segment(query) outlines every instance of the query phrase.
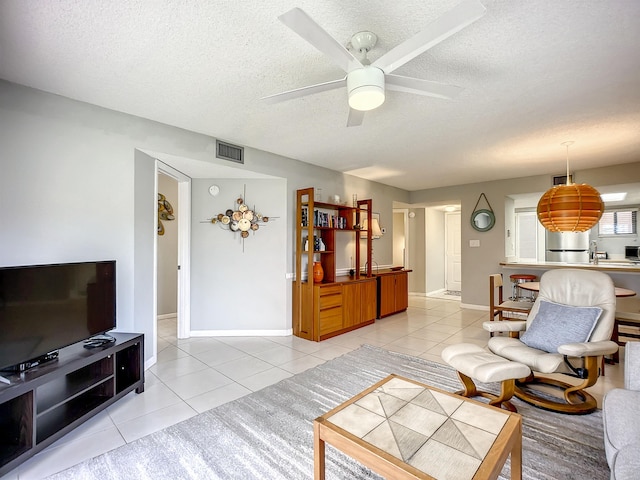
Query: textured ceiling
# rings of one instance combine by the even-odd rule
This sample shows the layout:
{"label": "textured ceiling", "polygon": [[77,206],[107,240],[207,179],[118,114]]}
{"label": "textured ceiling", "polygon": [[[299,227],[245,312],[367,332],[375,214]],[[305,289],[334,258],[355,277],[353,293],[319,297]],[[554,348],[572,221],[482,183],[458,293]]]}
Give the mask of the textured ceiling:
{"label": "textured ceiling", "polygon": [[395,0],[314,1],[310,0],[233,1],[119,0],[106,2],[81,0],[0,1],[0,78],[78,100],[117,110],[410,190],[563,171],[565,152],[562,141],[575,140],[569,154],[574,169],[640,161],[640,0],[539,0],[483,1],[488,11],[481,19],[399,68],[394,73],[465,87],[454,101],[389,91],[384,105],[366,114],[363,126],[347,128],[347,96],[344,88],[273,105],[260,100],[264,96],[345,76],[333,63],[278,20],[278,16],[297,5],[344,45],[356,31],[371,30],[379,36],[378,46],[368,56],[373,60],[416,33],[460,2],[456,0]]}

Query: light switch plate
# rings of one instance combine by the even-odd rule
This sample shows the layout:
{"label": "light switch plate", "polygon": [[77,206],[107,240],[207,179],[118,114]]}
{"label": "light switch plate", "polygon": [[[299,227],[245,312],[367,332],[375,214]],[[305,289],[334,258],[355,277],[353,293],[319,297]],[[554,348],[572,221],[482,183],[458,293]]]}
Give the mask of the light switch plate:
{"label": "light switch plate", "polygon": [[470,240],[469,242],[469,246],[472,247],[480,247],[480,240]]}

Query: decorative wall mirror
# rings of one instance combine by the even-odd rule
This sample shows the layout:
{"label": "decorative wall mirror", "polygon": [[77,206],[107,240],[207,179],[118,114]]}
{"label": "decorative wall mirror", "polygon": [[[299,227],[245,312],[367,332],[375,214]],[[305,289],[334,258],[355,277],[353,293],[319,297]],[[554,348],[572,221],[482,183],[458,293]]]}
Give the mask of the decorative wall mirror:
{"label": "decorative wall mirror", "polygon": [[[484,193],[481,193],[477,202],[471,215],[471,224],[474,229],[480,232],[485,232],[491,230],[495,224],[495,216],[494,212],[489,203],[487,198]],[[486,204],[487,202],[488,209],[478,209],[478,205],[483,197],[484,197]]]}

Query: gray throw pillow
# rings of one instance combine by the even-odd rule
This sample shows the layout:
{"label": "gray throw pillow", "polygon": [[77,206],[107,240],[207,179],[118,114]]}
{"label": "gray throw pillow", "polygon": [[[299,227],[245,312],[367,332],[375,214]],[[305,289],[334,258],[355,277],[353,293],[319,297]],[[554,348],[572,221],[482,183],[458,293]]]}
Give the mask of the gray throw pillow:
{"label": "gray throw pillow", "polygon": [[566,305],[540,300],[539,310],[525,332],[520,338],[522,342],[530,347],[557,354],[559,345],[586,342],[589,338],[603,310],[599,307],[579,307]]}

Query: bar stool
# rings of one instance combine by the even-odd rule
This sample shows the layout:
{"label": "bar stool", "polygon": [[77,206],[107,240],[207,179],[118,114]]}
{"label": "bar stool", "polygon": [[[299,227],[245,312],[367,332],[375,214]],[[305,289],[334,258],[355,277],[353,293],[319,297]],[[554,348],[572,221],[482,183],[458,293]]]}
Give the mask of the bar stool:
{"label": "bar stool", "polygon": [[514,301],[535,301],[535,295],[536,294],[532,293],[528,296],[523,296],[519,287],[519,283],[532,282],[537,280],[537,276],[529,274],[514,274],[509,276],[512,283],[512,296],[509,298]]}

